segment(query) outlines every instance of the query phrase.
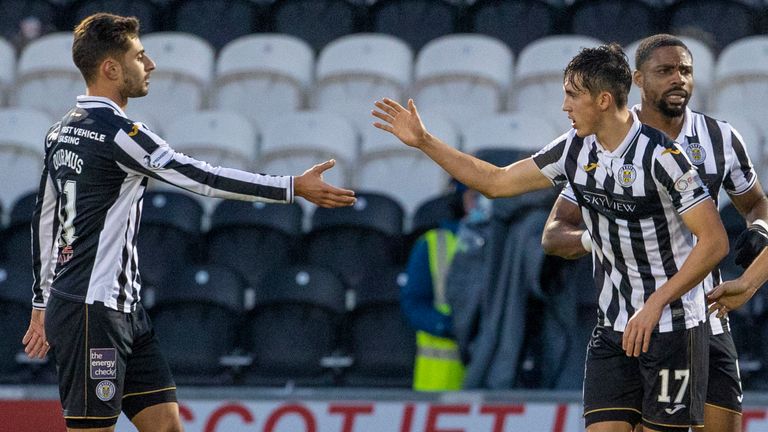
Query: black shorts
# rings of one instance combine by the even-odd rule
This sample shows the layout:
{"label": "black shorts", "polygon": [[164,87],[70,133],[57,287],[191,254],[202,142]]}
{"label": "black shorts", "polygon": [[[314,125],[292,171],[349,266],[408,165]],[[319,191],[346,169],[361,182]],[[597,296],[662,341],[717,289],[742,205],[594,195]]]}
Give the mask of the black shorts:
{"label": "black shorts", "polygon": [[710,335],[709,362],[709,381],[707,389],[706,404],[741,414],[742,410],[742,404],[743,394],[740,377],[737,352],[730,331],[717,335]]}
{"label": "black shorts", "polygon": [[176,401],[175,385],[146,312],[139,302],[135,312],[125,313],[111,309],[98,302],[91,305],[61,299],[52,295],[48,300],[45,318],[46,335],[56,361],[59,389],[65,420],[69,428],[107,427],[115,424],[121,411],[130,419],[144,408],[161,403]]}
{"label": "black shorts", "polygon": [[649,351],[637,357],[627,357],[622,347],[622,332],[599,326],[594,329],[587,352],[584,387],[584,413],[586,425],[606,421],[623,421],[635,425],[641,421],[651,429],[661,431],[683,431],[692,426],[702,425],[707,378],[708,327],[703,324],[691,329],[664,333],[656,333],[652,335]]}

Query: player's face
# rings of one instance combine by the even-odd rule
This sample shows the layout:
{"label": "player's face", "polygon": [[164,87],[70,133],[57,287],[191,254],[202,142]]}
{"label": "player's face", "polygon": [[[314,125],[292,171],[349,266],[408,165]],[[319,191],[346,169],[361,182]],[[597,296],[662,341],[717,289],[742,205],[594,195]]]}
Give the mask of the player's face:
{"label": "player's face", "polygon": [[148,94],[149,80],[150,74],[155,68],[155,64],[144,51],[143,46],[138,38],[134,38],[130,40],[130,48],[126,53],[122,63],[123,79],[121,91],[121,95],[125,98],[132,98],[144,96]]}
{"label": "player's face", "polygon": [[578,136],[583,138],[596,132],[596,128],[598,124],[600,111],[596,99],[585,89],[581,86],[575,84],[569,80],[566,80],[563,85],[565,94],[562,109],[566,112],[571,123],[571,127],[575,129]]}
{"label": "player's face", "polygon": [[641,87],[643,107],[653,107],[667,117],[678,117],[683,115],[693,91],[693,70],[692,59],[686,48],[674,46],[675,47],[663,47],[655,49],[639,71],[639,83]]}

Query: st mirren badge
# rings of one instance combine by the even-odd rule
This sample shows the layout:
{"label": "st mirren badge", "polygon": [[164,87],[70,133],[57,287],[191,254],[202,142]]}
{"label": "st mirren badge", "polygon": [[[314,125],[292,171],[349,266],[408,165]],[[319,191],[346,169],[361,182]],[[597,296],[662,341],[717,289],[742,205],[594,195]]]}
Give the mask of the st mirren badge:
{"label": "st mirren badge", "polygon": [[617,180],[619,184],[623,187],[629,187],[633,184],[637,177],[637,171],[633,164],[625,164],[620,167],[617,174]]}
{"label": "st mirren badge", "polygon": [[707,156],[706,150],[698,143],[691,143],[686,147],[686,152],[688,156],[692,163],[696,165],[700,165],[704,163]]}

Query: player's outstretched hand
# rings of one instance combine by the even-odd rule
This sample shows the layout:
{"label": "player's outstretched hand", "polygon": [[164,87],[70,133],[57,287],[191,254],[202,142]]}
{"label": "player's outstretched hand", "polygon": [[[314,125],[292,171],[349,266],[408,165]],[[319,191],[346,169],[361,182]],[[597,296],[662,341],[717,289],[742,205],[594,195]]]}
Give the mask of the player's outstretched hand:
{"label": "player's outstretched hand", "polygon": [[41,310],[33,309],[31,315],[30,324],[27,331],[23,337],[22,342],[25,346],[25,352],[28,357],[41,359],[45,357],[49,349],[49,345],[45,336],[44,321],[45,311]]}
{"label": "player's outstretched hand", "polygon": [[329,208],[342,207],[353,205],[356,200],[354,191],[335,187],[323,181],[322,174],[335,165],[335,160],[332,159],[316,165],[306,171],[302,175],[294,177],[294,195],[302,197],[315,204],[321,207]]}
{"label": "player's outstretched hand", "polygon": [[707,294],[707,300],[710,304],[709,309],[709,313],[716,311],[718,312],[717,316],[721,318],[730,311],[734,310],[740,307],[750,299],[757,290],[753,289],[739,278],[738,279],[725,282],[719,285]]}
{"label": "player's outstretched hand", "polygon": [[383,98],[382,100],[374,102],[377,110],[372,110],[370,114],[383,121],[373,123],[374,126],[391,133],[407,145],[418,148],[420,143],[429,134],[421,120],[416,107],[412,99],[408,100],[408,110],[395,101],[388,98]]}

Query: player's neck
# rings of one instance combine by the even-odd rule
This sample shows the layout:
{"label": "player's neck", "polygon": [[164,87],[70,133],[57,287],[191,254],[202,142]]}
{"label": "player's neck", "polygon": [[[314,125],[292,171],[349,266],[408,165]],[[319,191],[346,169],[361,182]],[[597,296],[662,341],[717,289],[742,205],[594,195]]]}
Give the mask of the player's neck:
{"label": "player's neck", "polygon": [[677,139],[683,127],[685,120],[685,115],[674,117],[669,116],[662,113],[657,109],[641,105],[641,109],[637,112],[638,118],[642,123],[664,132],[666,136],[673,140]]}
{"label": "player's neck", "polygon": [[600,145],[607,151],[612,152],[618,148],[624,141],[631,128],[634,121],[633,117],[628,109],[625,108],[605,114],[601,127],[599,127],[595,134]]}
{"label": "player's neck", "polygon": [[123,110],[126,108],[128,99],[122,96],[117,88],[113,86],[104,85],[97,82],[87,86],[86,95],[91,96],[103,97],[111,100]]}

